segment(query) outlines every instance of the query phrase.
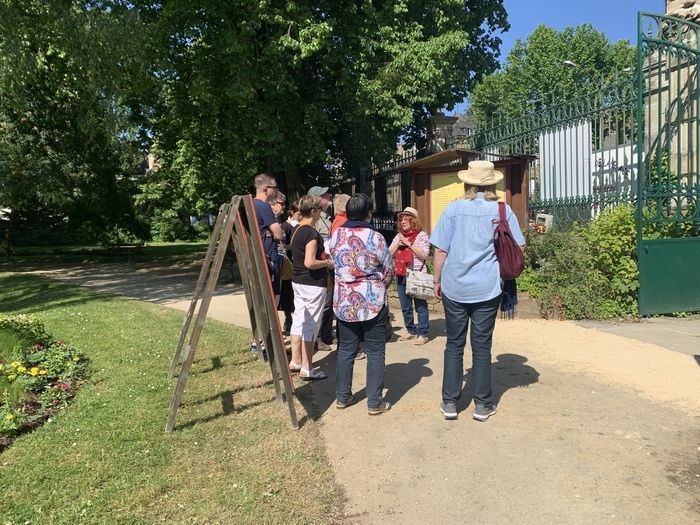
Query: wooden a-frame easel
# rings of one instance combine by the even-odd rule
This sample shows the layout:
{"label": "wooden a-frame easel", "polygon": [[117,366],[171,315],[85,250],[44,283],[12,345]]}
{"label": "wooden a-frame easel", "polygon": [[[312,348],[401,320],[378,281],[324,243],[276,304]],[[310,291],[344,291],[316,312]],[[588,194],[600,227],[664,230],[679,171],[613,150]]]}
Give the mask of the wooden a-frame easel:
{"label": "wooden a-frame easel", "polygon": [[[273,379],[277,400],[287,404],[293,428],[299,428],[293,397],[293,385],[290,373],[267,264],[257,223],[252,196],[233,196],[232,201],[221,206],[190,305],[184,318],[179,339],[168,374],[169,380],[174,376],[184,346],[185,354],[171,402],[166,427],[166,432],[172,432],[202,330],[228,246],[230,241],[235,252],[245,293],[253,335],[256,341],[264,342]],[[190,333],[192,318],[197,319]],[[189,343],[184,345],[189,333]],[[262,359],[262,349],[257,354]]]}

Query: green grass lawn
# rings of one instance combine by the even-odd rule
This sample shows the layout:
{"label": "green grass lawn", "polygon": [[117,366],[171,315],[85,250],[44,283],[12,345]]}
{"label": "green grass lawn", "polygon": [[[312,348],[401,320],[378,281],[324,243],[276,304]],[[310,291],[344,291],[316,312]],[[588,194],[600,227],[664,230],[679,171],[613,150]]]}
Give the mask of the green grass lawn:
{"label": "green grass lawn", "polygon": [[[0,313],[33,313],[43,318],[48,332],[78,346],[91,360],[92,376],[69,407],[44,426],[20,438],[0,456],[0,524],[148,524],[335,523],[340,513],[341,497],[324,454],[318,426],[309,422],[296,431],[291,427],[286,406],[276,402],[268,365],[254,360],[248,351],[250,333],[208,319],[173,434],[163,432],[174,383],[167,382],[167,373],[184,315],[177,311],[83,289],[32,276],[0,273]],[[305,413],[297,403],[299,417]]]}
{"label": "green grass lawn", "polygon": [[208,245],[208,241],[192,241],[194,242],[150,243],[144,246],[141,253],[113,253],[99,246],[14,246],[13,255],[9,257],[0,252],[0,269],[11,271],[17,269],[21,270],[23,266],[30,266],[50,264],[85,263],[123,263],[146,264],[190,264],[201,263]]}

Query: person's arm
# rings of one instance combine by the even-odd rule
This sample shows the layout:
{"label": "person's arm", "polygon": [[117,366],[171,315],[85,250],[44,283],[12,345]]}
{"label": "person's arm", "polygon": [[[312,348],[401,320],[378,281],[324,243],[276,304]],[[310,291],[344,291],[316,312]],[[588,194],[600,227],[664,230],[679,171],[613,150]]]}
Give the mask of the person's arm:
{"label": "person's arm", "polygon": [[272,235],[275,240],[279,241],[283,240],[284,236],[284,233],[280,224],[276,222],[268,226]]}
{"label": "person's arm", "polygon": [[409,246],[414,254],[419,260],[424,261],[426,260],[429,254],[429,240],[428,236],[425,232],[421,232],[416,238],[415,242]]}
{"label": "person's arm", "polygon": [[256,211],[258,218],[261,223],[268,228],[270,233],[275,240],[280,241],[283,239],[284,235],[283,231],[272,210],[269,204],[265,203],[257,206]]}
{"label": "person's arm", "polygon": [[442,300],[441,291],[441,275],[443,266],[448,253],[436,247],[434,259],[434,289],[436,298]]}
{"label": "person's arm", "polygon": [[387,247],[386,241],[382,235],[375,231],[373,233],[376,237],[375,245],[377,250],[379,261],[378,269],[382,276],[382,280],[387,287],[391,282],[394,276],[394,260],[389,247]]}
{"label": "person's arm", "polygon": [[520,247],[524,254],[526,246],[526,241],[521,231],[517,218],[511,208],[510,205],[506,204],[506,215],[508,224],[514,239]]}
{"label": "person's arm", "polygon": [[454,203],[451,203],[439,218],[435,228],[430,236],[429,241],[435,248],[434,263],[434,289],[436,298],[442,300],[441,289],[441,276],[443,267],[448,253],[450,249],[451,241],[454,234],[454,229],[453,218],[451,213]]}
{"label": "person's arm", "polygon": [[389,253],[393,256],[398,249],[399,247],[399,242],[401,234],[399,232],[393,239],[389,247]]}
{"label": "person's arm", "polygon": [[316,259],[316,254],[318,243],[317,239],[312,239],[305,245],[304,265],[307,269],[312,270],[326,268],[330,269],[333,268],[333,263],[332,259],[320,260]]}

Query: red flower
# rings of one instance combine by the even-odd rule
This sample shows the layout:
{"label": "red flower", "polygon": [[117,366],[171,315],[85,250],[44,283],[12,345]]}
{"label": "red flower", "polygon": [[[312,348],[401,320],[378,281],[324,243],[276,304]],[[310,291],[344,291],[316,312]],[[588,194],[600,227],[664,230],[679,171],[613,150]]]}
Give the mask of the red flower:
{"label": "red flower", "polygon": [[63,382],[57,382],[54,384],[54,388],[60,390],[65,391],[67,392],[71,390],[71,388],[70,384]]}

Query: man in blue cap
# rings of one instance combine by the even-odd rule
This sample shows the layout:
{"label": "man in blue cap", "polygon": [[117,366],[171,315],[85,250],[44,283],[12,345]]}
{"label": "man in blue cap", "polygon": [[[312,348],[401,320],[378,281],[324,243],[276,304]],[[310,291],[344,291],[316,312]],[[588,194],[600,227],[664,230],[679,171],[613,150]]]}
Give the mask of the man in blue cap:
{"label": "man in blue cap", "polygon": [[[326,351],[332,350],[330,346],[334,341],[333,332],[333,325],[334,315],[332,307],[333,297],[333,286],[331,285],[328,291],[321,320],[321,324],[317,341],[317,350]],[[328,192],[329,187],[313,186],[308,190],[307,194],[321,198],[321,216],[316,223],[315,228],[323,238],[327,253],[328,251],[328,242],[330,239],[330,228],[332,221],[327,212],[330,206],[332,197]],[[331,273],[331,283],[333,282],[332,271]]]}

